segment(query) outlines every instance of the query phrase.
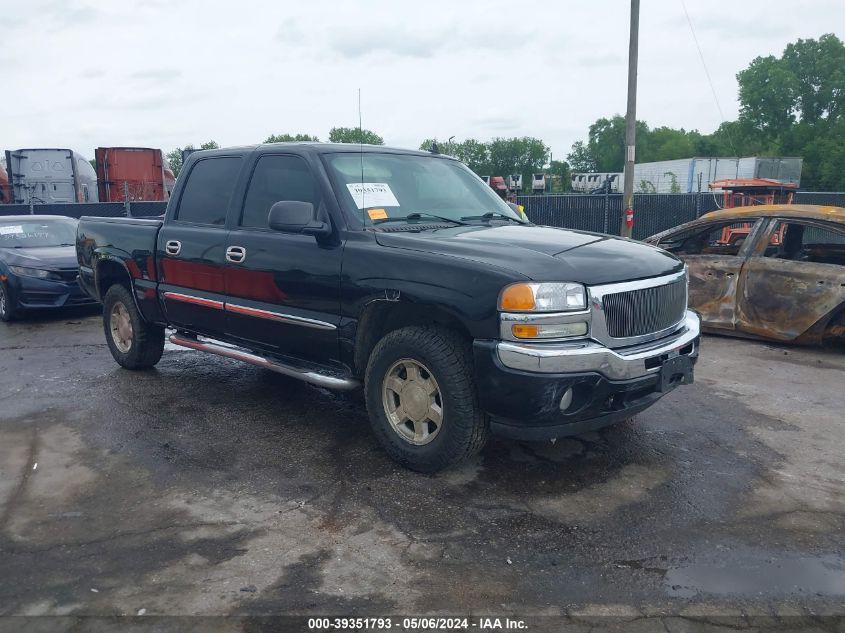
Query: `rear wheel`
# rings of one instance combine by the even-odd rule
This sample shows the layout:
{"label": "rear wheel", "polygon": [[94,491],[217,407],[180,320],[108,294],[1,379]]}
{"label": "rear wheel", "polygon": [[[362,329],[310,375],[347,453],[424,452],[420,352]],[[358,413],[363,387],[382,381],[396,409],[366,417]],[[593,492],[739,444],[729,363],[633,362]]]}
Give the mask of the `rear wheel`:
{"label": "rear wheel", "polygon": [[154,366],[161,358],[164,346],[164,328],[146,323],[140,314],[129,290],[121,285],[113,285],[107,292],[103,301],[103,322],[106,339],[113,357],[118,364],[127,369],[144,369]]}
{"label": "rear wheel", "polygon": [[377,344],[370,357],[365,378],[365,392],[368,412],[375,435],[392,458],[406,467],[423,472],[436,472],[461,461],[481,450],[490,434],[487,418],[479,408],[474,380],[471,353],[468,342],[457,334],[441,328],[414,326],[390,332]]}
{"label": "rear wheel", "polygon": [[7,286],[5,282],[0,282],[0,320],[8,322],[16,319],[19,315],[19,311],[15,309],[14,300],[11,296]]}

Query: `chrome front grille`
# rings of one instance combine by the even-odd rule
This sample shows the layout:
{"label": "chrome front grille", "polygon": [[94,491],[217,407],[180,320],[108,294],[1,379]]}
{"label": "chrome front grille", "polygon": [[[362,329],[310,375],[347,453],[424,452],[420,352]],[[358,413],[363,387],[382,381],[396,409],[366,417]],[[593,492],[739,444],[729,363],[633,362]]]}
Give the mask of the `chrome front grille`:
{"label": "chrome front grille", "polygon": [[669,275],[629,282],[589,287],[590,309],[592,318],[591,333],[592,338],[612,348],[624,347],[653,340],[667,335],[685,320],[687,306],[687,276],[685,271]]}
{"label": "chrome front grille", "polygon": [[682,279],[671,284],[605,295],[603,299],[603,303],[608,334],[613,338],[624,338],[640,336],[662,331],[679,322],[685,314],[687,298],[686,280]]}

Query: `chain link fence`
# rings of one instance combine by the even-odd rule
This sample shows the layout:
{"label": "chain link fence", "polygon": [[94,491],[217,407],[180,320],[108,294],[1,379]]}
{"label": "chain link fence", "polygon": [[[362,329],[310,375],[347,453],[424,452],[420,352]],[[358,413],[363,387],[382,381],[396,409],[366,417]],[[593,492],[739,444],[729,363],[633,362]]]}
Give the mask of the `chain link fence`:
{"label": "chain link fence", "polygon": [[[623,199],[622,194],[560,194],[556,195],[519,196],[517,200],[525,209],[525,213],[531,221],[537,224],[619,235],[621,227]],[[702,215],[720,208],[722,196],[708,192],[683,194],[634,194],[633,238],[642,239],[698,218]],[[845,192],[797,192],[794,199],[795,204],[829,205],[845,207]]]}
{"label": "chain link fence", "polygon": [[[526,214],[531,221],[537,224],[620,235],[623,206],[623,194],[560,194],[562,195],[522,196],[518,198],[518,203],[524,206]],[[708,212],[718,208],[718,199],[709,193],[694,194],[634,194],[634,217],[633,238],[640,239],[695,219]]]}
{"label": "chain link fence", "polygon": [[[622,194],[559,194],[519,196],[518,203],[524,206],[527,217],[536,224],[619,235],[622,215]],[[710,193],[691,193],[687,194],[635,194],[633,238],[641,239],[695,219],[706,213],[720,208],[720,197]],[[59,215],[78,218],[84,215],[107,217],[149,217],[163,215],[167,202],[116,202],[102,203],[12,205],[0,205],[0,215],[24,215],[28,214]],[[797,192],[794,203],[801,204],[829,205],[845,207],[845,192]]]}
{"label": "chain link fence", "polygon": [[794,198],[794,202],[798,204],[827,205],[832,206],[845,207],[845,192],[797,192]]}
{"label": "chain link fence", "polygon": [[150,181],[146,180],[110,180],[100,181],[98,187],[99,198],[101,202],[156,202],[165,201],[175,185],[175,179],[170,179]]}
{"label": "chain link fence", "polygon": [[162,215],[166,208],[167,202],[114,202],[110,203],[65,203],[25,205],[21,204],[7,205],[0,205],[0,216],[21,215],[57,215],[75,218],[86,216],[111,217],[145,217]]}

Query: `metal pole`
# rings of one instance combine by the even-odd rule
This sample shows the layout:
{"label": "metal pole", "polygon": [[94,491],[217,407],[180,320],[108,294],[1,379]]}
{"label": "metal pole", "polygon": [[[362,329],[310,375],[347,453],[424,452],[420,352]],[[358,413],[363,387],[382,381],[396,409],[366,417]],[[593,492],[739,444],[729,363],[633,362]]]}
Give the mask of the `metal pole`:
{"label": "metal pole", "polygon": [[621,220],[620,236],[630,238],[632,234],[633,218],[633,194],[635,155],[636,131],[636,103],[637,81],[638,32],[639,18],[639,0],[631,0],[628,82],[625,143],[626,155],[624,174],[623,216]]}

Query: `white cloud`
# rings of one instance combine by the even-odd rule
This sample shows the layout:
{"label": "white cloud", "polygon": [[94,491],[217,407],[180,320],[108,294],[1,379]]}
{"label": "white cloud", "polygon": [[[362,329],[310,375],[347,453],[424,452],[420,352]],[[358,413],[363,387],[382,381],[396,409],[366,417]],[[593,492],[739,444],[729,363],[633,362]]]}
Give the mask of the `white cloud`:
{"label": "white cloud", "polygon": [[[624,112],[628,26],[627,2],[606,0],[588,3],[485,0],[433,0],[422,4],[377,0],[342,3],[323,0],[301,3],[267,0],[183,0],[179,1],[28,0],[0,23],[0,52],[8,98],[0,133],[7,148],[26,146],[71,146],[90,156],[97,145],[177,146],[214,139],[224,145],[259,142],[270,133],[307,132],[325,139],[332,125],[357,125],[357,90],[361,87],[364,125],[382,134],[389,144],[416,147],[427,136],[487,139],[507,135],[538,135],[562,158],[596,118]],[[780,54],[786,44],[800,37],[816,37],[845,21],[845,6],[832,0],[804,4],[797,13],[795,2],[746,0],[742,13],[755,19],[733,19],[736,1],[714,0],[706,4],[686,2],[726,117],[737,116],[735,75],[757,55]],[[721,123],[679,0],[655,0],[642,4],[638,115],[652,124],[712,131]]]}

